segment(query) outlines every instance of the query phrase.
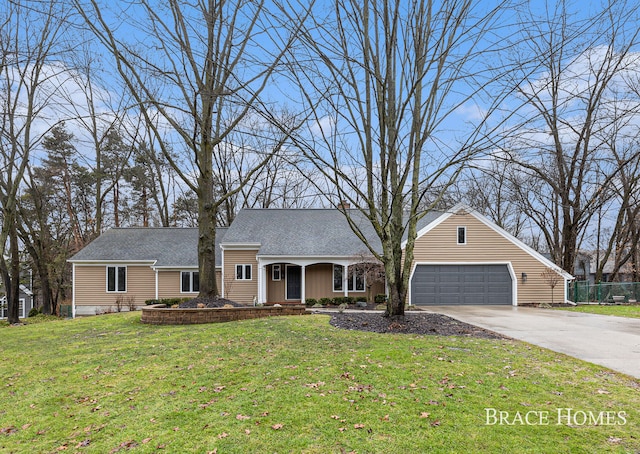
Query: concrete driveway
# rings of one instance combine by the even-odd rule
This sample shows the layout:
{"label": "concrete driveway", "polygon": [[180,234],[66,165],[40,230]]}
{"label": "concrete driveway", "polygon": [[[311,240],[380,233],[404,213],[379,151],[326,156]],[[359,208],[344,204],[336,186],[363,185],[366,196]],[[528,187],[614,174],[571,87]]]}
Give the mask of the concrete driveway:
{"label": "concrete driveway", "polygon": [[618,371],[640,379],[640,319],[579,313],[559,310],[505,306],[431,306],[419,308],[426,311],[444,314],[464,322],[488,329],[513,338],[517,339]]}

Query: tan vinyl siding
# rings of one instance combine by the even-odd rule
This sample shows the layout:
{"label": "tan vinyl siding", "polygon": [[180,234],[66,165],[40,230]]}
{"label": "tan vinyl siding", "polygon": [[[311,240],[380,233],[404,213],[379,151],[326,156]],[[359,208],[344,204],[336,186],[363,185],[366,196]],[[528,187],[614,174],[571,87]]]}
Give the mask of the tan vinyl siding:
{"label": "tan vinyl siding", "polygon": [[106,283],[107,265],[75,265],[75,306],[102,306],[105,310],[111,307],[115,309],[115,302],[119,296],[128,302],[133,297],[137,306],[144,305],[145,300],[155,298],[155,274],[149,265],[127,265],[126,292],[107,292]]}
{"label": "tan vinyl siding", "polygon": [[[414,252],[414,263],[511,263],[517,280],[517,299],[519,304],[533,302],[551,302],[551,289],[540,275],[547,268],[543,263],[486,225],[470,214],[457,214],[450,217],[417,240]],[[462,245],[457,244],[457,227],[466,227],[466,244]],[[554,297],[556,302],[562,298],[564,288],[561,280],[554,290]],[[523,272],[527,274],[527,282],[523,283],[521,277]]]}
{"label": "tan vinyl siding", "polygon": [[278,281],[272,281],[272,269],[273,265],[269,265],[267,268],[267,302],[274,302],[272,303],[284,302],[285,300],[286,267],[285,264],[280,264],[281,272],[281,279]]}
{"label": "tan vinyl siding", "polygon": [[[255,250],[224,250],[224,271],[225,281],[224,283],[225,293],[224,297],[238,303],[251,304],[258,293],[258,266],[256,257],[257,249]],[[236,265],[240,264],[245,265],[251,265],[251,280],[236,280]]]}
{"label": "tan vinyl siding", "polygon": [[[158,298],[185,297],[193,297],[197,296],[198,292],[185,293],[181,292],[181,274],[182,270],[178,271],[173,270],[171,271],[159,271],[158,278]],[[216,281],[218,290],[220,293],[222,289],[221,284],[221,270],[216,268]],[[184,270],[187,271],[195,271],[193,270]]]}
{"label": "tan vinyl siding", "polygon": [[310,298],[319,299],[325,297],[332,298],[336,296],[343,296],[344,292],[333,293],[333,264],[318,264],[306,267],[305,297]]}
{"label": "tan vinyl siding", "polygon": [[177,297],[188,296],[191,294],[181,294],[180,289],[180,271],[158,271],[158,298],[168,298]]}

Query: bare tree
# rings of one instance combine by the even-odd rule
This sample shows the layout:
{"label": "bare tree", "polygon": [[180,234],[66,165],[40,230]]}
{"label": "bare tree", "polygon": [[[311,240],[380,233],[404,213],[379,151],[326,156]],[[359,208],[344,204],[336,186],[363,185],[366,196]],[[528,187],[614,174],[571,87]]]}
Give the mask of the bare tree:
{"label": "bare tree", "polygon": [[[292,75],[307,109],[309,126],[304,137],[293,137],[294,141],[311,163],[332,186],[333,204],[348,200],[375,230],[377,241],[369,241],[351,211],[343,210],[353,230],[384,266],[389,292],[386,316],[403,316],[418,221],[431,207],[438,204],[466,160],[482,150],[480,140],[487,132],[485,120],[501,97],[495,92],[486,97],[489,105],[474,109],[492,89],[492,79],[487,64],[491,58],[488,31],[498,26],[502,3],[489,10],[470,0],[433,2],[425,0],[396,1],[362,0],[333,1],[330,17],[314,16],[312,23],[301,35],[305,47],[291,56]],[[446,133],[451,121],[464,123],[463,108],[471,108],[480,113],[477,121],[471,121],[454,137]],[[432,202],[425,210],[419,209],[428,193]]]}
{"label": "bare tree", "polygon": [[[272,156],[266,155],[236,181],[225,194],[215,194],[214,157],[247,116],[253,112],[292,38],[282,37],[270,25],[270,14],[265,1],[234,0],[222,1],[208,0],[192,3],[173,0],[159,4],[145,0],[126,6],[126,10],[109,12],[96,0],[74,0],[74,4],[88,26],[114,59],[117,70],[146,124],[157,138],[163,154],[187,187],[197,196],[198,204],[200,296],[218,295],[215,277],[215,256],[216,212],[225,201],[239,191]],[[123,33],[122,22],[137,29],[136,35]],[[261,41],[269,37],[269,45]]]}
{"label": "bare tree", "polygon": [[622,0],[612,0],[596,13],[579,20],[571,20],[580,4],[572,5],[566,1],[556,2],[541,13],[528,11],[523,14],[521,30],[523,34],[515,51],[509,54],[515,58],[516,66],[522,68],[522,75],[512,83],[526,106],[518,111],[522,121],[505,132],[504,148],[527,182],[522,186],[515,186],[524,210],[541,231],[553,261],[566,270],[573,271],[579,246],[589,224],[603,202],[602,193],[614,183],[620,170],[626,164],[612,159],[607,142],[611,127],[623,118],[638,117],[638,103],[632,99],[622,85],[624,78],[638,70],[640,61],[633,51],[638,43],[638,5]]}
{"label": "bare tree", "polygon": [[527,186],[521,175],[512,163],[489,156],[465,170],[454,187],[455,200],[465,200],[469,205],[489,218],[497,225],[506,230],[516,237],[524,237],[527,222],[526,214],[522,209],[522,204],[518,202],[518,187]]}
{"label": "bare tree", "polygon": [[[52,62],[57,46],[61,45],[60,39],[63,29],[65,15],[57,2],[42,1],[35,4],[31,2],[13,1],[4,3],[0,8],[0,207],[3,227],[0,232],[0,269],[5,286],[8,303],[8,319],[10,323],[19,323],[19,286],[20,264],[18,225],[21,221],[18,214],[17,201],[32,152],[42,136],[43,123],[36,129],[36,122],[50,106],[52,92],[59,87],[59,76],[65,69]],[[7,240],[9,245],[9,264],[5,259]]]}
{"label": "bare tree", "polygon": [[560,275],[551,268],[548,268],[540,274],[543,280],[551,289],[551,304],[554,304],[554,290],[556,286],[557,286],[561,279]]}
{"label": "bare tree", "polygon": [[610,281],[618,281],[618,274],[626,267],[631,269],[631,273],[634,278],[638,278],[637,265],[637,251],[640,244],[640,157],[637,140],[626,144],[621,140],[616,137],[609,143],[611,153],[614,158],[619,169],[617,175],[608,188],[603,188],[602,198],[603,202],[608,201],[609,210],[616,215],[611,225],[610,232],[607,239],[603,238],[605,230],[602,226],[601,218],[607,210],[607,206],[598,211],[595,251],[596,259],[595,281],[600,282],[603,277],[605,264],[612,258],[613,266],[609,276]]}
{"label": "bare tree", "polygon": [[87,195],[93,197],[94,214],[92,218],[92,230],[84,234],[82,245],[102,232],[109,220],[105,222],[106,204],[114,199],[112,224],[117,224],[119,211],[117,187],[128,163],[128,156],[132,151],[131,143],[135,142],[141,128],[140,119],[127,117],[127,103],[131,102],[130,96],[111,78],[108,83],[105,76],[106,69],[98,51],[95,40],[83,30],[78,30],[76,41],[77,45],[69,60],[69,80],[60,94],[65,114],[82,150],[78,157],[83,159],[83,164],[91,170],[93,182],[92,193]]}

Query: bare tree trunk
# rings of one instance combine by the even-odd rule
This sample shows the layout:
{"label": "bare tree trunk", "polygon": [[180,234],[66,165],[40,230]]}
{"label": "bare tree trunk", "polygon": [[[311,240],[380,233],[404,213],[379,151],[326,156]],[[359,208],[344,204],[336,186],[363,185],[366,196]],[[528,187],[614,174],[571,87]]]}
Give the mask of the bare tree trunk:
{"label": "bare tree trunk", "polygon": [[10,277],[10,285],[6,286],[7,292],[8,320],[9,324],[15,324],[20,323],[19,316],[20,279],[20,256],[17,227],[15,220],[9,228],[9,243],[10,261],[8,270]]}
{"label": "bare tree trunk", "polygon": [[[164,157],[184,183],[198,198],[200,296],[218,295],[215,277],[215,259],[216,213],[222,204],[241,190],[272,157],[267,153],[234,180],[234,186],[224,193],[214,194],[213,155],[246,118],[257,113],[260,97],[296,34],[275,42],[265,58],[263,36],[280,37],[279,32],[270,23],[272,16],[264,1],[234,0],[207,0],[195,3],[171,2],[161,9],[153,2],[145,0],[138,1],[135,18],[126,10],[113,12],[123,21],[131,20],[144,36],[139,43],[131,36],[117,37],[118,30],[109,25],[102,10],[110,6],[120,8],[118,3],[106,5],[95,0],[74,0],[74,5],[91,30],[115,60],[115,65],[128,93],[140,107],[139,113],[159,146]],[[170,128],[175,140],[170,148],[163,140]],[[185,169],[185,161],[191,165],[196,177],[195,184],[191,171]],[[163,90],[156,90],[156,83],[164,84]],[[146,46],[147,52],[140,52],[139,46]],[[140,28],[141,23],[147,23],[149,28]],[[158,117],[163,122],[162,129],[158,125]]]}
{"label": "bare tree trunk", "polygon": [[[355,209],[343,211],[352,229],[374,256],[384,264],[389,292],[386,316],[400,316],[404,314],[418,221],[441,200],[446,189],[455,181],[462,165],[483,147],[481,136],[488,137],[486,122],[504,95],[497,90],[489,100],[485,115],[467,130],[459,133],[461,140],[443,147],[442,125],[466,102],[472,102],[492,84],[491,68],[485,64],[490,58],[490,46],[480,49],[477,45],[488,37],[488,32],[503,10],[503,2],[492,8],[473,7],[477,3],[468,0],[439,2],[423,1],[336,0],[332,5],[332,17],[312,20],[312,25],[299,34],[305,48],[302,55],[293,54],[289,62],[309,119],[308,129],[321,131],[292,138],[312,166],[321,174],[325,182],[313,181],[319,188],[326,182],[333,196],[329,202],[335,205],[346,199]],[[375,230],[377,238],[367,238],[363,232],[362,218]],[[423,200],[427,193],[435,193],[434,202],[424,205]],[[381,242],[381,251],[374,243]]]}

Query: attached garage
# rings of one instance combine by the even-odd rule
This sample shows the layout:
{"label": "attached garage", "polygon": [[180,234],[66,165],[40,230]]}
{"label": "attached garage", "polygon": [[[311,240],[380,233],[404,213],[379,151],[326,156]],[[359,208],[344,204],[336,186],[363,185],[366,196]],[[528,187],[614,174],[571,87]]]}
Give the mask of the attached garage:
{"label": "attached garage", "polygon": [[513,304],[513,280],[507,264],[475,264],[457,265],[417,264],[411,279],[411,303],[415,305],[509,305]]}

